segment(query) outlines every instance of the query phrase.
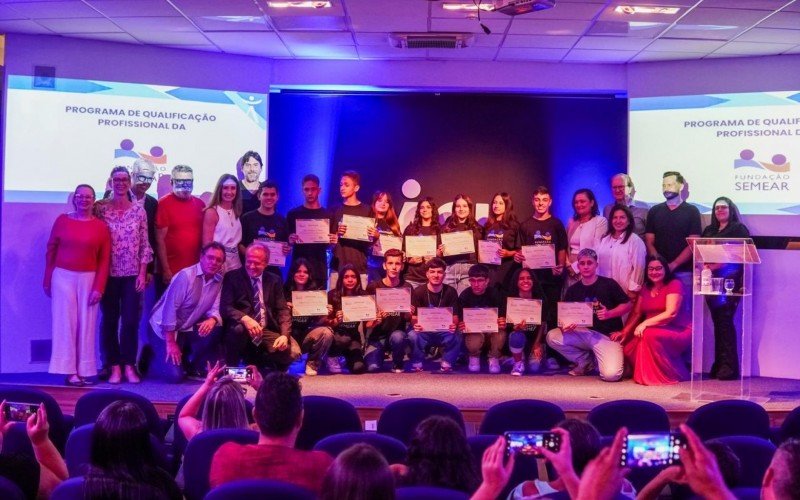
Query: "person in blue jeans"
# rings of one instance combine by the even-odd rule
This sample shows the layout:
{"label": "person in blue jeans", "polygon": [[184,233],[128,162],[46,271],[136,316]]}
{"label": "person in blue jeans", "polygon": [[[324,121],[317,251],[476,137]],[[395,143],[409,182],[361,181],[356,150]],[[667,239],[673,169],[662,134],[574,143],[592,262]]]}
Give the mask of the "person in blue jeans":
{"label": "person in blue jeans", "polygon": [[[452,372],[455,363],[459,355],[461,346],[461,339],[457,332],[456,326],[458,322],[457,310],[458,296],[456,289],[443,283],[445,275],[446,263],[441,258],[435,258],[426,263],[426,273],[427,283],[423,286],[417,287],[412,294],[412,306],[413,314],[411,322],[417,335],[415,346],[412,356],[412,371],[418,372],[423,370],[422,365],[426,348],[434,346],[442,346],[443,354],[440,370],[444,373]],[[452,316],[452,322],[444,329],[433,331],[425,331],[422,324],[418,321],[421,308],[449,308]]]}
{"label": "person in blue jeans", "polygon": [[[403,372],[404,357],[407,351],[412,350],[416,340],[416,332],[408,329],[411,318],[411,312],[395,312],[383,311],[378,304],[378,314],[375,320],[367,323],[368,335],[365,359],[367,364],[367,371],[374,372],[380,370],[383,364],[384,353],[389,349],[392,354],[392,371],[396,373]],[[413,288],[401,280],[401,275],[403,268],[403,253],[395,248],[385,251],[383,265],[386,276],[370,283],[367,288],[367,295],[376,295],[376,289],[395,288],[405,288],[411,296]]]}

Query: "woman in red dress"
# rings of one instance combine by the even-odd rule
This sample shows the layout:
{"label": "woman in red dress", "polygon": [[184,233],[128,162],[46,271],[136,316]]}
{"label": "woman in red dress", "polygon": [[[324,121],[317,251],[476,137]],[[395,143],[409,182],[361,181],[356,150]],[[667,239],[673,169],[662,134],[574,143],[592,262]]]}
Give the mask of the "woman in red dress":
{"label": "woman in red dress", "polygon": [[612,334],[611,339],[623,342],[625,360],[633,370],[634,382],[645,385],[661,385],[677,383],[689,378],[689,373],[682,355],[691,343],[691,322],[680,314],[680,306],[685,292],[679,280],[674,278],[666,260],[660,257],[648,257],[646,267],[645,285],[641,290],[635,307],[622,331]]}

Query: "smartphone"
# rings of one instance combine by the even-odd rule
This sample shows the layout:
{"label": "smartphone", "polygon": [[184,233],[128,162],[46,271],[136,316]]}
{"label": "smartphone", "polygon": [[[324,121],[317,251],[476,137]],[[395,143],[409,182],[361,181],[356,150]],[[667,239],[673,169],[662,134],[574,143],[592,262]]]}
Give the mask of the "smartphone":
{"label": "smartphone", "polygon": [[225,372],[226,376],[231,376],[234,381],[241,383],[245,383],[252,378],[252,371],[250,368],[242,367],[226,367]]}
{"label": "smartphone", "polygon": [[686,438],[681,434],[673,433],[659,433],[657,434],[630,434],[624,439],[620,462],[620,466],[634,468],[645,468],[680,464],[679,450],[687,446]]}
{"label": "smartphone", "polygon": [[554,452],[558,452],[560,448],[561,440],[558,434],[551,432],[521,431],[505,432],[504,435],[507,443],[506,450],[506,455],[509,456],[513,453],[527,456],[542,457],[542,454],[537,451],[537,448],[544,448]]}
{"label": "smartphone", "polygon": [[6,402],[5,407],[5,418],[7,421],[22,422],[26,422],[29,417],[37,412],[39,405],[26,403],[14,402]]}

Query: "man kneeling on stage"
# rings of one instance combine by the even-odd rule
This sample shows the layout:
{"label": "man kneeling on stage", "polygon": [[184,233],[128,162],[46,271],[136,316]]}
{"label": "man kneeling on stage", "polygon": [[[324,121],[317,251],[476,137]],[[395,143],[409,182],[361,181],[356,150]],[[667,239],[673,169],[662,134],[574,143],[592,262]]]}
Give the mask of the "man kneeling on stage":
{"label": "man kneeling on stage", "polygon": [[150,320],[151,325],[156,334],[166,340],[167,379],[175,384],[181,381],[185,373],[191,376],[204,376],[207,363],[214,364],[219,358],[219,352],[222,321],[219,312],[220,291],[222,284],[221,270],[225,260],[225,249],[220,243],[212,242],[203,247],[198,264],[182,269],[173,278],[164,294],[154,307]]}
{"label": "man kneeling on stage", "polygon": [[263,370],[287,370],[289,365],[300,356],[300,347],[291,336],[291,316],[282,291],[280,280],[277,276],[265,271],[269,260],[269,251],[267,247],[258,242],[254,242],[246,250],[244,267],[226,273],[223,280],[220,304],[220,311],[223,319],[225,358],[226,366],[238,366],[243,359],[247,365],[254,365]]}

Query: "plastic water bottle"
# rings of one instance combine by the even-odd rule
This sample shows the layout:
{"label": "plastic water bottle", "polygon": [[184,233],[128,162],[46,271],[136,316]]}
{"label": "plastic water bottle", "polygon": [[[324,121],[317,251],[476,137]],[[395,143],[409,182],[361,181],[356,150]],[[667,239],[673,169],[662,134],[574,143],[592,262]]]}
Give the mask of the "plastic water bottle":
{"label": "plastic water bottle", "polygon": [[712,271],[708,266],[704,266],[703,270],[701,271],[700,294],[712,294]]}

